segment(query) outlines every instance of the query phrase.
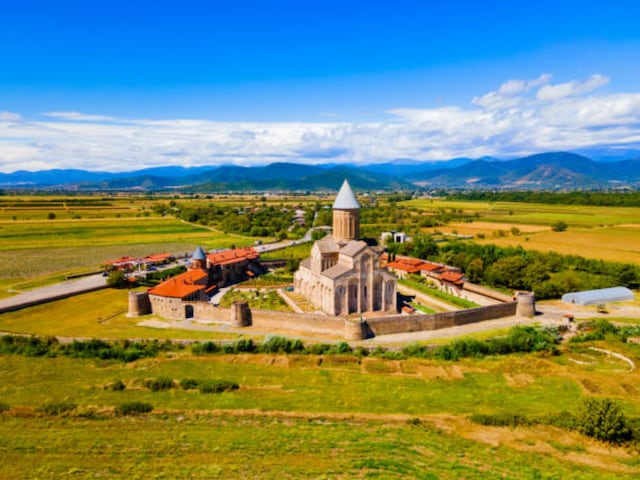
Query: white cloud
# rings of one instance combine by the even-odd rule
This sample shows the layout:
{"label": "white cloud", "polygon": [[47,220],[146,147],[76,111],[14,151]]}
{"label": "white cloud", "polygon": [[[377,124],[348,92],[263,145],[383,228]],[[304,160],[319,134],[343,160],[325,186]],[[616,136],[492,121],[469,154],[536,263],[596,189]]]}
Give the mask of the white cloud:
{"label": "white cloud", "polygon": [[41,114],[44,116],[66,120],[79,121],[95,122],[108,121],[116,121],[117,119],[113,117],[100,115],[89,115],[78,112],[70,111],[66,112],[48,112]]}
{"label": "white cloud", "polygon": [[513,156],[553,150],[566,150],[599,145],[629,145],[640,143],[640,92],[596,94],[594,90],[610,81],[605,76],[594,75],[586,79],[551,85],[551,75],[543,74],[533,79],[507,81],[494,91],[474,98],[470,104],[427,109],[397,108],[388,111],[389,120],[374,122],[338,122],[334,118],[322,123],[219,122],[185,119],[128,119],[76,112],[49,112],[44,121],[27,119],[10,112],[0,112],[0,170],[7,172],[19,169],[64,168],[72,167],[99,170],[119,171],[171,164],[192,166],[226,164],[251,165],[278,161],[317,162],[381,162],[399,158],[412,158],[418,160],[437,160],[461,156],[476,157],[485,155]]}
{"label": "white cloud", "polygon": [[609,83],[610,79],[604,76],[598,74],[594,74],[589,79],[582,81],[572,81],[555,85],[546,85],[538,90],[537,97],[538,100],[551,101],[567,97],[581,95],[592,91]]}
{"label": "white cloud", "polygon": [[20,121],[21,119],[21,115],[17,113],[6,111],[0,111],[0,122],[9,122]]}

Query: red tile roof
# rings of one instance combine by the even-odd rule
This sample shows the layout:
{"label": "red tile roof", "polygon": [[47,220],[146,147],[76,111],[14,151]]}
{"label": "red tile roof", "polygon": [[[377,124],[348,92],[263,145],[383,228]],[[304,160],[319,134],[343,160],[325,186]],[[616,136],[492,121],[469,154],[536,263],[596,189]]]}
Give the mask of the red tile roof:
{"label": "red tile roof", "polygon": [[441,280],[456,284],[462,284],[464,275],[460,273],[456,272],[448,271],[446,271],[441,274]]}
{"label": "red tile roof", "polygon": [[208,274],[201,270],[191,270],[170,279],[148,290],[148,294],[159,296],[175,298],[184,298],[194,293],[206,289],[206,284],[201,282],[208,278]]}
{"label": "red tile roof", "polygon": [[386,265],[389,268],[405,271],[409,273],[416,273],[422,271],[434,271],[441,270],[444,268],[437,264],[414,258],[406,257],[401,257],[392,262]]}
{"label": "red tile roof", "polygon": [[167,253],[164,253],[160,254],[153,254],[141,259],[145,262],[165,262],[175,257],[171,254]]}
{"label": "red tile roof", "polygon": [[225,265],[258,258],[259,256],[258,252],[252,247],[246,247],[244,248],[239,248],[232,250],[226,250],[219,252],[211,253],[207,255],[210,265]]}
{"label": "red tile roof", "polygon": [[104,262],[105,265],[116,265],[129,264],[137,261],[138,259],[135,257],[127,256],[114,260],[112,260]]}

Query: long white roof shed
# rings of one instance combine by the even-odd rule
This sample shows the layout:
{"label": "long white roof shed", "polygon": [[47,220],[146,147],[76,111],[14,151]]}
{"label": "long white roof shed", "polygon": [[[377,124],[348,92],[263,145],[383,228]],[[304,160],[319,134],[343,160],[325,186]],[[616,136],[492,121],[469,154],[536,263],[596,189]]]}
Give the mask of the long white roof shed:
{"label": "long white roof shed", "polygon": [[625,287],[614,287],[609,288],[568,293],[562,296],[562,301],[565,303],[574,304],[582,306],[605,303],[612,302],[632,300],[634,299],[634,295],[632,291]]}

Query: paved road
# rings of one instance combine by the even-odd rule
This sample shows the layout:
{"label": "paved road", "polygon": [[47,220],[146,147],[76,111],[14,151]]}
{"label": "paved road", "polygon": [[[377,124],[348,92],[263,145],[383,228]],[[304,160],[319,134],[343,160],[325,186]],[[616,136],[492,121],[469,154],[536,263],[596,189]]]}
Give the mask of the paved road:
{"label": "paved road", "polygon": [[0,300],[0,313],[11,311],[60,299],[105,288],[106,288],[106,279],[101,274],[97,274],[44,287],[34,289],[28,292],[16,295],[15,296]]}

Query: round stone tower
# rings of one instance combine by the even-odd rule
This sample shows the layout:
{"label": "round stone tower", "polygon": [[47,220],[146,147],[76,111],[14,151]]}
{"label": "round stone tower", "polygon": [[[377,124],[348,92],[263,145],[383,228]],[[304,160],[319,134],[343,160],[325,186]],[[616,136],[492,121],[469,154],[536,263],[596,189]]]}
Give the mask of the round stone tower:
{"label": "round stone tower", "polygon": [[148,293],[145,291],[141,292],[129,292],[128,301],[128,317],[138,317],[144,315],[150,314],[152,310]]}
{"label": "round stone tower", "polygon": [[247,302],[245,301],[236,301],[232,303],[231,312],[231,316],[230,320],[231,326],[236,327],[246,327],[252,325],[252,318],[251,311]]}
{"label": "round stone tower", "polygon": [[336,241],[347,241],[360,239],[360,217],[359,212],[360,206],[347,180],[345,179],[335,200],[333,206],[333,236]]}
{"label": "round stone tower", "polygon": [[204,251],[201,246],[198,246],[191,257],[191,261],[189,265],[189,269],[195,270],[199,269],[202,270],[206,270],[206,255]]}
{"label": "round stone tower", "polygon": [[521,317],[525,317],[532,318],[535,316],[535,297],[533,292],[528,292],[520,291],[516,293],[516,300],[517,304],[516,309],[516,315]]}

